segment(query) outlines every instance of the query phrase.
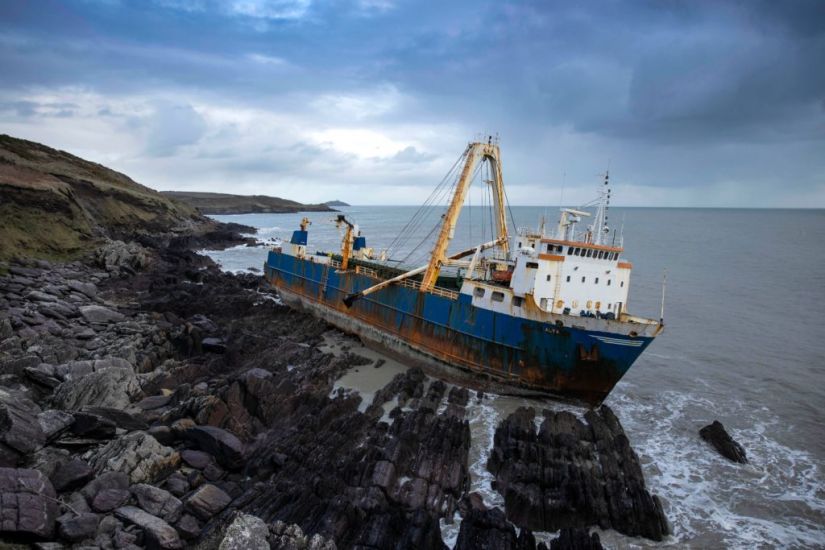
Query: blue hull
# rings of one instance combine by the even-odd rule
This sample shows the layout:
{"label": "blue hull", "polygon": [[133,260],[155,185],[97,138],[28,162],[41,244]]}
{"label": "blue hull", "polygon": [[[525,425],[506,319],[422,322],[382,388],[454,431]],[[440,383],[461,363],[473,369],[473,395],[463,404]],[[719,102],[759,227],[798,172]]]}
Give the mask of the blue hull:
{"label": "blue hull", "polygon": [[342,301],[346,296],[373,286],[379,280],[355,271],[341,272],[324,264],[271,251],[265,266],[265,277],[271,285],[300,297],[301,301],[319,306],[314,308],[334,324],[344,316],[398,340],[415,352],[472,373],[474,378],[499,381],[507,385],[594,405],[600,404],[654,338],[643,336],[630,337],[620,334],[582,329],[573,326],[545,323],[480,308],[472,305],[470,296],[461,294],[455,299],[398,285],[393,285],[358,300],[348,309]]}

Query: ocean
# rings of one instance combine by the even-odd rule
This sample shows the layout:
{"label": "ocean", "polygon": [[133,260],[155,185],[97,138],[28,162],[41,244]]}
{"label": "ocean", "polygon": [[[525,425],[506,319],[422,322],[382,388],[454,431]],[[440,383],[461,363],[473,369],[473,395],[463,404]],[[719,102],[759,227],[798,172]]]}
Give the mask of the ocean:
{"label": "ocean", "polygon": [[[663,273],[667,273],[664,308],[665,329],[606,400],[619,417],[643,465],[649,490],[662,497],[674,534],[661,544],[599,530],[603,543],[615,548],[644,547],[750,548],[755,547],[825,547],[825,248],[825,210],[666,209],[646,208],[610,208],[610,222],[624,238],[625,258],[633,263],[628,311],[636,315],[659,318]],[[343,207],[341,212],[357,222],[369,245],[379,249],[393,245],[393,258],[407,258],[408,265],[422,265],[430,247],[422,246],[441,210],[425,209],[416,228],[407,224],[418,207]],[[500,497],[491,490],[484,466],[496,424],[519,405],[559,408],[554,403],[493,396],[471,407],[473,489],[482,492],[488,502],[501,505]],[[257,238],[263,241],[276,237],[287,240],[304,215],[310,218],[309,250],[339,250],[341,234],[332,222],[334,213],[215,215],[221,221],[242,223],[258,228]],[[729,463],[698,437],[698,430],[717,418],[746,450],[750,465]],[[489,238],[491,222],[484,208],[465,206],[451,250],[460,250]],[[262,269],[267,248],[237,247],[208,254],[227,270]],[[558,207],[512,207],[514,226],[536,226],[545,215],[549,234],[557,221]],[[455,534],[445,527],[445,539]]]}

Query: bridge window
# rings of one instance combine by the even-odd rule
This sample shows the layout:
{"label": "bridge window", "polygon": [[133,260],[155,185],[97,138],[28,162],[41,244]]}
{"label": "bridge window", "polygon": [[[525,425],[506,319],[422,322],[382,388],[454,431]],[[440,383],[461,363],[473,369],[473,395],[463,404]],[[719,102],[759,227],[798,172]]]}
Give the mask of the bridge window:
{"label": "bridge window", "polygon": [[526,268],[529,269],[538,269],[538,263],[534,262],[527,262],[526,264]]}
{"label": "bridge window", "polygon": [[598,258],[600,259],[604,259],[605,255],[605,252],[603,251],[599,251],[599,255]]}
{"label": "bridge window", "polygon": [[586,253],[586,257],[591,258],[593,254],[593,250],[589,249],[587,249]]}
{"label": "bridge window", "polygon": [[516,296],[514,296],[512,302],[515,307],[521,307],[524,301],[524,298]]}
{"label": "bridge window", "polygon": [[479,297],[480,298],[484,296],[485,294],[485,289],[481,287],[475,287],[473,293],[475,297]]}
{"label": "bridge window", "polygon": [[491,295],[491,300],[495,302],[503,302],[504,300],[504,295],[502,292],[494,291]]}
{"label": "bridge window", "polygon": [[574,251],[574,248],[572,247],[568,247],[567,250],[567,255],[572,255]]}

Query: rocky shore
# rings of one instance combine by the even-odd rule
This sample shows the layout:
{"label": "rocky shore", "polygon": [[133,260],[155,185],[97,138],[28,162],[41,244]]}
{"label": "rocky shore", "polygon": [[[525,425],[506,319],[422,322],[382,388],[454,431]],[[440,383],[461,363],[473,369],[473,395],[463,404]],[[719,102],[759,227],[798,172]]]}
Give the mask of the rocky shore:
{"label": "rocky shore", "polygon": [[[359,393],[335,388],[335,381],[352,368],[381,369],[381,363],[348,352],[337,356],[322,352],[323,334],[331,329],[319,320],[287,308],[255,275],[229,275],[191,249],[240,242],[230,227],[193,237],[141,237],[129,242],[111,241],[88,257],[74,262],[8,261],[0,267],[0,543],[43,548],[285,548],[446,548],[441,526],[461,522],[454,548],[601,548],[595,527],[658,540],[667,535],[667,523],[658,499],[647,492],[640,466],[617,418],[605,407],[583,416],[524,408],[501,421],[488,464],[506,509],[488,508],[479,494],[470,492],[469,454],[472,444],[467,405],[486,396],[427,377],[417,368],[398,374],[366,404]],[[559,532],[555,540],[538,544],[533,531]]]}

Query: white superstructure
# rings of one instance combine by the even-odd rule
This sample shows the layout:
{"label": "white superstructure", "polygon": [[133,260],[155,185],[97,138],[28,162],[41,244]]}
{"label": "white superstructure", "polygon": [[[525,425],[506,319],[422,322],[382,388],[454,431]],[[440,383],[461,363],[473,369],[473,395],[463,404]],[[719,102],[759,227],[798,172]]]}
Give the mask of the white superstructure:
{"label": "white superstructure", "polygon": [[[473,302],[486,302],[483,307],[516,313],[513,308],[522,308],[526,300],[543,312],[566,315],[620,320],[627,307],[631,263],[622,258],[623,249],[621,236],[609,230],[608,215],[610,194],[609,178],[606,174],[593,220],[583,231],[577,231],[577,224],[591,216],[590,212],[562,207],[559,224],[553,236],[544,235],[543,227],[538,230],[521,229],[511,239],[511,257],[507,261],[494,259],[473,263],[467,274],[461,293],[473,295]],[[498,284],[482,283],[488,276],[498,280]]]}

